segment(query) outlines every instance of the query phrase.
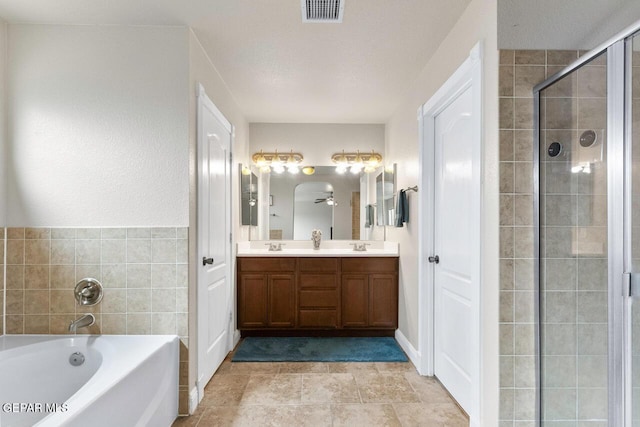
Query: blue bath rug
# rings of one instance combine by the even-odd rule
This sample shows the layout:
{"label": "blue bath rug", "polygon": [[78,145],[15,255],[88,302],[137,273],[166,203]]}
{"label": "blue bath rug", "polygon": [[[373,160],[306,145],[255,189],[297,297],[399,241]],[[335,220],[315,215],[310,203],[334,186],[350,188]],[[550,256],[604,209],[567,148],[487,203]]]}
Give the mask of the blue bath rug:
{"label": "blue bath rug", "polygon": [[240,344],[231,362],[406,362],[407,358],[393,337],[247,337]]}

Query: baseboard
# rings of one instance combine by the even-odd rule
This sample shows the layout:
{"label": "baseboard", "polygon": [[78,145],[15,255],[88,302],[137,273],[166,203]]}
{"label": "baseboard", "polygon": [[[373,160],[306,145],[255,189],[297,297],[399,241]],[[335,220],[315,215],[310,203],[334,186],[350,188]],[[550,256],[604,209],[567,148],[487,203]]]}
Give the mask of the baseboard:
{"label": "baseboard", "polygon": [[398,343],[403,350],[417,369],[421,363],[421,356],[419,352],[415,349],[403,333],[398,329],[396,329],[395,334],[395,338]]}
{"label": "baseboard", "polygon": [[197,387],[193,387],[190,392],[189,395],[189,414],[192,415],[195,411],[198,405],[199,401],[198,395],[198,391]]}
{"label": "baseboard", "polygon": [[240,330],[236,329],[235,329],[233,333],[232,340],[232,346],[231,350],[235,349],[235,348],[238,344],[241,338],[241,335]]}

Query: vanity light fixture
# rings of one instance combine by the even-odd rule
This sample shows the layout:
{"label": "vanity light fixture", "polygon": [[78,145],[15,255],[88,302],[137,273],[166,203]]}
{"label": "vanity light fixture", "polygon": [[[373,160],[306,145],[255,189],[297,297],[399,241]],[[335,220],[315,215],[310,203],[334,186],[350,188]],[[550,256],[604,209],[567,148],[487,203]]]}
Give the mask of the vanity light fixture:
{"label": "vanity light fixture", "polygon": [[333,154],[331,158],[332,162],[336,164],[336,172],[341,174],[346,172],[349,169],[352,174],[357,174],[363,171],[366,173],[370,173],[376,170],[382,163],[382,155],[373,151],[370,153],[360,153],[359,151],[355,152],[345,153],[344,150],[340,153]]}
{"label": "vanity light fixture", "polygon": [[276,173],[283,173],[286,169],[289,173],[296,174],[300,171],[300,163],[302,162],[303,158],[302,154],[293,152],[293,150],[287,154],[281,154],[276,151],[264,153],[262,150],[258,153],[254,153],[252,157],[253,163],[264,173],[268,173],[273,170]]}
{"label": "vanity light fixture", "polygon": [[302,172],[306,175],[313,175],[315,172],[315,167],[311,166],[306,166],[302,168]]}

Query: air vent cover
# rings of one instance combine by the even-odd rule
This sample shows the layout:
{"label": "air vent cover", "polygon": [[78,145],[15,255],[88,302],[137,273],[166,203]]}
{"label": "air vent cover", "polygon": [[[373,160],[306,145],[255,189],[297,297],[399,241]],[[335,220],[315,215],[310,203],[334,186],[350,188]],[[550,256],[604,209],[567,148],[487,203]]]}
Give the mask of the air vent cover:
{"label": "air vent cover", "polygon": [[301,0],[303,22],[320,23],[341,23],[342,21],[344,9],[344,0]]}

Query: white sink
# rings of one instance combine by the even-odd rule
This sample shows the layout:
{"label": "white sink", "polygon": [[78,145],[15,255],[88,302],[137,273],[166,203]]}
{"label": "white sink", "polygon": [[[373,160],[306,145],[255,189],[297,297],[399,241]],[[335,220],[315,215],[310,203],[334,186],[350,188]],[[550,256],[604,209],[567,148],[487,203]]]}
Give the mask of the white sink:
{"label": "white sink", "polygon": [[[357,241],[323,241],[319,250],[313,249],[311,241],[273,241],[273,243],[282,243],[282,250],[276,251],[270,251],[268,248],[270,241],[248,241],[237,243],[237,256],[242,257],[350,257],[395,257],[399,256],[398,242],[392,242],[370,241],[365,242]],[[367,243],[367,251],[354,251],[353,246],[356,243]]]}

